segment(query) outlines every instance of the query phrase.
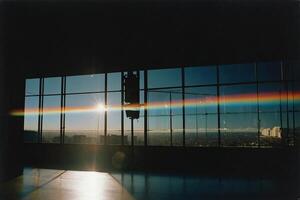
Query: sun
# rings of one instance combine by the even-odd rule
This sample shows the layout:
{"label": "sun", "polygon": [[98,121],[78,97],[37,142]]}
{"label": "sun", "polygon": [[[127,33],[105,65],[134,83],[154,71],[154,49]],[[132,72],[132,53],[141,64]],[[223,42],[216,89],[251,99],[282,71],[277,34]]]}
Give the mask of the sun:
{"label": "sun", "polygon": [[100,112],[104,112],[105,110],[105,105],[101,103],[100,103],[96,106],[96,110]]}

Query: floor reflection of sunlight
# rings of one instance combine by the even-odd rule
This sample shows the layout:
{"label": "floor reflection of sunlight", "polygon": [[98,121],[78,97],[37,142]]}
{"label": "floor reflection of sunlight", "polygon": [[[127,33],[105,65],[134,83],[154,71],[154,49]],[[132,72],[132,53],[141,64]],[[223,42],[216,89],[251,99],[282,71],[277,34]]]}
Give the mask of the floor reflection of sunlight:
{"label": "floor reflection of sunlight", "polygon": [[132,199],[129,193],[113,178],[109,174],[105,173],[97,172],[88,172],[70,171],[65,172],[60,178],[49,185],[51,188],[51,184],[57,184],[59,181],[61,184],[61,189],[68,191],[72,191],[68,197],[65,195],[63,199],[86,199],[90,200],[107,199]]}
{"label": "floor reflection of sunlight", "polygon": [[[80,176],[78,180],[74,181],[72,181],[73,187],[73,189],[87,197],[92,200],[93,199],[99,199],[104,197],[108,195],[106,190],[110,187],[112,187],[111,182],[109,179],[108,175],[104,174],[100,174],[96,172],[83,172]],[[64,179],[64,177],[61,178]],[[75,172],[70,172],[73,173]]]}
{"label": "floor reflection of sunlight", "polygon": [[63,200],[89,200],[112,199],[122,199],[127,200],[134,199],[114,178],[107,173],[84,171],[68,171],[58,170],[36,169],[28,169],[24,171],[24,175],[16,178],[0,186],[0,199],[10,199],[35,200],[39,199],[46,200],[54,200],[58,199]]}

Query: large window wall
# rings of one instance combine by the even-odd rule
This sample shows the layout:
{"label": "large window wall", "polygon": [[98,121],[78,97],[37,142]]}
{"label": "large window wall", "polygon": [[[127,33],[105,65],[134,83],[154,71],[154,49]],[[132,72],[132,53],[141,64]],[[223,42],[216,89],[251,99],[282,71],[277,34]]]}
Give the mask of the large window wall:
{"label": "large window wall", "polygon": [[140,118],[134,121],[133,138],[131,134],[131,120],[127,118],[124,108],[124,87],[122,78],[128,72],[119,72],[100,74],[35,78],[26,80],[24,119],[24,141],[36,143],[85,144],[112,145],[173,146],[208,147],[274,147],[295,145],[296,138],[299,134],[300,124],[299,117],[300,97],[299,78],[295,74],[299,73],[299,64],[295,62],[260,62],[256,63],[177,67],[164,69],[142,70],[138,71],[140,79]]}

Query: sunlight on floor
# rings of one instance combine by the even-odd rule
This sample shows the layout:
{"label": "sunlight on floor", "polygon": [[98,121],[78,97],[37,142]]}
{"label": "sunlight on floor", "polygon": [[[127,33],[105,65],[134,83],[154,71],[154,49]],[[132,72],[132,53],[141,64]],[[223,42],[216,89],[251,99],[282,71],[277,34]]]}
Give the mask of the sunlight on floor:
{"label": "sunlight on floor", "polygon": [[107,173],[84,171],[66,171],[60,170],[38,169],[28,169],[24,169],[24,175],[16,178],[0,186],[0,199],[16,199],[33,200],[37,199],[50,200],[59,200],[57,199],[66,200],[78,200],[111,199],[122,199],[129,200],[133,198],[114,178]]}

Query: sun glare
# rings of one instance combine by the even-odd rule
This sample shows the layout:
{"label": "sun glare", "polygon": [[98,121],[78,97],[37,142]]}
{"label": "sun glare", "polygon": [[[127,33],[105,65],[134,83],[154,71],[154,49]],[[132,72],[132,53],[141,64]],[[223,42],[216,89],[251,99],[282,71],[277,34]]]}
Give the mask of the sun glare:
{"label": "sun glare", "polygon": [[96,108],[98,110],[96,111],[103,112],[105,111],[105,106],[103,105],[105,104],[99,103]]}

